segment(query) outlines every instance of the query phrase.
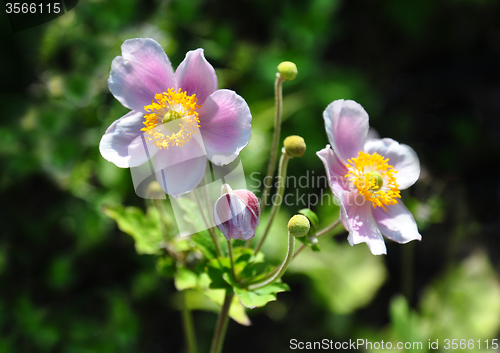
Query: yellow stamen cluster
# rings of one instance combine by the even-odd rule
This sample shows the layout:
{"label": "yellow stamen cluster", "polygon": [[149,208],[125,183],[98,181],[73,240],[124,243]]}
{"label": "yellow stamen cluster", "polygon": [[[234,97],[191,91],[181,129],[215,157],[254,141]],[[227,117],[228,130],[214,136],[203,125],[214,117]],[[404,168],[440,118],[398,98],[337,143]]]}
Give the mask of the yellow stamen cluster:
{"label": "yellow stamen cluster", "polygon": [[[145,120],[143,129],[146,140],[158,148],[164,148],[168,149],[171,146],[182,146],[187,143],[198,130],[200,121],[196,110],[202,106],[197,105],[197,99],[195,94],[188,96],[186,92],[179,89],[176,91],[172,88],[165,92],[156,94],[151,104],[144,107],[145,111],[150,113],[144,116]],[[171,123],[163,129],[162,125],[176,120],[179,120],[179,124],[178,131],[169,134],[164,132],[171,130]]]}
{"label": "yellow stamen cluster", "polygon": [[395,176],[397,172],[394,167],[388,164],[389,159],[385,159],[377,153],[370,154],[360,151],[357,158],[349,159],[346,166],[349,170],[345,177],[349,179],[356,187],[359,193],[363,195],[365,199],[371,201],[374,208],[381,207],[387,212],[386,205],[393,205],[398,203],[398,198],[401,198]]}

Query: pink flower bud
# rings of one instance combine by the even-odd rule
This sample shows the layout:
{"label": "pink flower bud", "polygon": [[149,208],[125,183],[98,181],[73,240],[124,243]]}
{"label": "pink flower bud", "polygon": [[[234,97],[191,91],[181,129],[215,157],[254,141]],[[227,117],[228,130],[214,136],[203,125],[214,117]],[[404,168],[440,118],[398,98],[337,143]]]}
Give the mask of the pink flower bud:
{"label": "pink flower bud", "polygon": [[227,183],[222,186],[222,196],[216,202],[214,206],[214,221],[227,240],[234,239],[249,240],[255,236],[255,230],[259,223],[260,215],[260,206],[257,197],[250,191],[243,189],[233,191]]}

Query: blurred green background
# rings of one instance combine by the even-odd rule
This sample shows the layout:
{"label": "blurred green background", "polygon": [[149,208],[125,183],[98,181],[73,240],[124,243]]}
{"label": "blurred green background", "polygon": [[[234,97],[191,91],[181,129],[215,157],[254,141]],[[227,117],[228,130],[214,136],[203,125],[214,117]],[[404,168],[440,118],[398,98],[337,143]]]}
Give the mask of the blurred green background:
{"label": "blurred green background", "polygon": [[[402,196],[415,215],[424,240],[404,246],[388,242],[388,256],[373,257],[364,244],[350,248],[344,231],[333,240],[321,239],[321,253],[303,252],[283,279],[293,290],[278,295],[278,301],[248,313],[253,324],[247,328],[230,321],[224,352],[290,352],[289,339],[305,341],[362,339],[422,342],[426,352],[429,340],[439,340],[442,352],[445,339],[473,339],[476,347],[467,351],[487,352],[485,340],[498,338],[500,327],[500,179],[497,165],[500,161],[500,2],[492,0],[349,1],[187,0],[87,0],[52,22],[13,34],[3,10],[0,16],[0,115],[0,353],[61,352],[185,352],[174,284],[156,273],[156,257],[136,254],[132,237],[119,231],[115,222],[102,213],[104,205],[146,206],[135,194],[129,170],[117,168],[99,155],[98,145],[103,132],[115,120],[128,111],[108,92],[107,83],[112,58],[120,54],[120,46],[127,38],[150,37],[160,42],[176,68],[188,50],[202,47],[209,62],[216,68],[220,88],[231,88],[246,99],[254,116],[251,142],[241,155],[246,174],[265,171],[270,144],[273,115],[273,83],[277,66],[283,59],[296,62],[300,74],[295,81],[285,83],[283,136],[300,133],[307,143],[306,155],[289,163],[289,175],[324,175],[323,165],[314,153],[328,144],[321,115],[325,107],[336,98],[355,99],[369,112],[371,125],[381,137],[390,137],[414,148],[422,161],[422,178]],[[304,204],[284,208],[265,251],[270,260],[277,264],[285,253],[284,224]],[[208,351],[216,314],[198,310],[194,314],[201,352]],[[324,226],[339,216],[337,207],[312,205]],[[299,190],[306,195],[329,193],[325,184]]]}

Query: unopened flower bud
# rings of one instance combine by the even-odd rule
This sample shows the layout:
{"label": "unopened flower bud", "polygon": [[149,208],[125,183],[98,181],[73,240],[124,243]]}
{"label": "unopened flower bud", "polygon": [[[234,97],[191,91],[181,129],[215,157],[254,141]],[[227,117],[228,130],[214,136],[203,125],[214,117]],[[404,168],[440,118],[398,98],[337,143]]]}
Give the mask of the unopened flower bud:
{"label": "unopened flower bud", "polygon": [[284,147],[287,154],[292,157],[300,157],[304,154],[306,149],[306,145],[304,140],[302,137],[295,135],[291,135],[293,136],[288,136],[284,141]]}
{"label": "unopened flower bud", "polygon": [[304,236],[309,232],[310,226],[309,220],[305,216],[301,215],[295,215],[289,220],[288,225],[288,230],[290,234],[296,237],[300,237]]}
{"label": "unopened flower bud", "polygon": [[288,61],[284,61],[279,64],[277,68],[278,68],[278,71],[282,78],[289,81],[293,81],[296,77],[298,73],[298,71],[296,65],[292,62]]}
{"label": "unopened flower bud", "polygon": [[255,236],[255,230],[259,223],[260,217],[260,206],[257,197],[251,192],[245,189],[237,190],[232,190],[228,184],[222,185],[222,196],[216,202],[214,206],[214,221],[227,240],[234,239],[249,240]]}

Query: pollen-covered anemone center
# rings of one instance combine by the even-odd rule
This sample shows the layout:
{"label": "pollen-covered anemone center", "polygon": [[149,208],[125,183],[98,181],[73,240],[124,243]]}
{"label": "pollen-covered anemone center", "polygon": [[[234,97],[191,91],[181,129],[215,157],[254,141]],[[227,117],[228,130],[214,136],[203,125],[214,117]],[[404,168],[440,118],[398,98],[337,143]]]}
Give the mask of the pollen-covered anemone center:
{"label": "pollen-covered anemone center", "polygon": [[360,151],[356,158],[349,159],[347,164],[348,172],[345,177],[349,179],[356,187],[359,193],[363,195],[365,199],[371,201],[374,208],[381,207],[387,212],[386,205],[393,205],[398,203],[398,198],[401,198],[399,188],[395,176],[397,172],[394,167],[388,164],[389,159],[385,159],[377,153],[370,154]]}
{"label": "pollen-covered anemone center", "polygon": [[[140,129],[145,132],[144,136],[147,141],[159,148],[164,148],[168,149],[171,146],[182,146],[188,142],[199,130],[199,119],[197,110],[202,106],[197,105],[197,99],[195,94],[188,96],[186,92],[179,89],[176,91],[172,88],[165,92],[156,94],[151,104],[144,107],[145,111],[149,113],[145,114],[144,128]],[[178,120],[178,124],[173,122]]]}

